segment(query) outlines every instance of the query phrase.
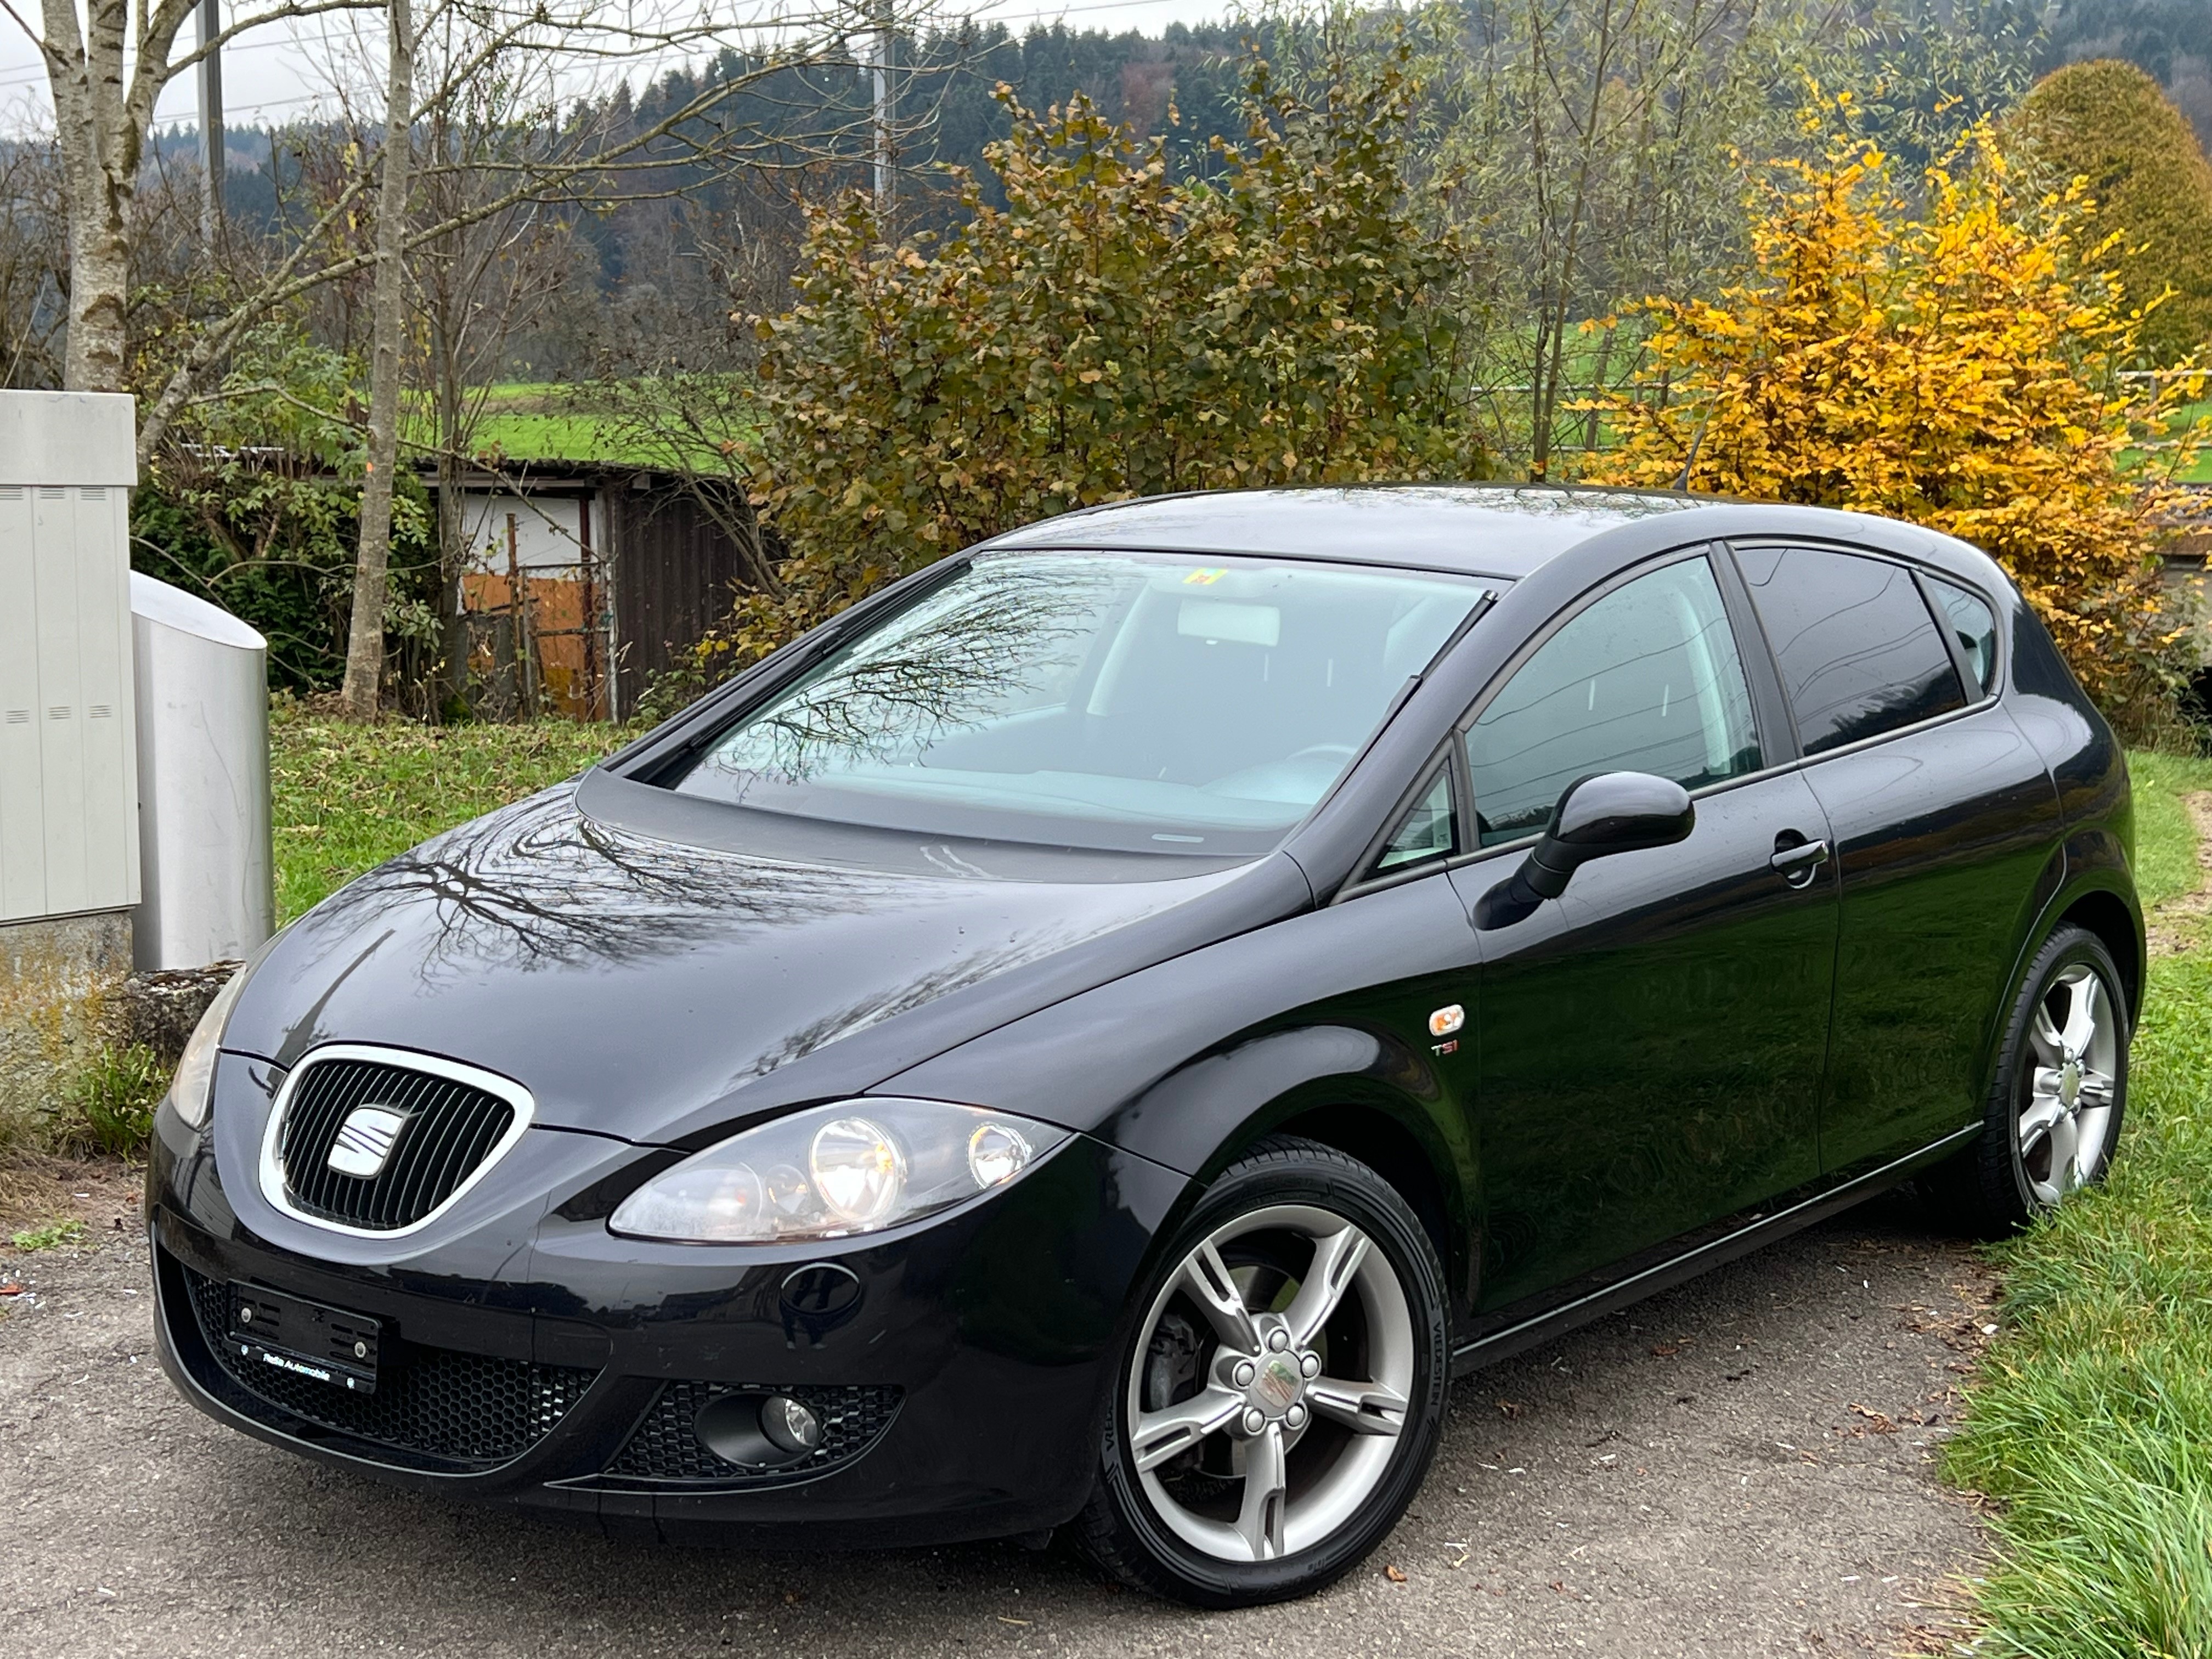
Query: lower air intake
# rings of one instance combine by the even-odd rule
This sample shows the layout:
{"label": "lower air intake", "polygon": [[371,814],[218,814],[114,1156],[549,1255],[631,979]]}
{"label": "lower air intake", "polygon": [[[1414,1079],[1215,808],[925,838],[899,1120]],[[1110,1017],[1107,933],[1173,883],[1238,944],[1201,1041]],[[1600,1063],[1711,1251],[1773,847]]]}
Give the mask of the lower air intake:
{"label": "lower air intake", "polygon": [[[888,1385],[763,1386],[688,1382],[669,1382],[605,1473],[623,1478],[718,1486],[772,1485],[812,1478],[855,1460],[881,1437],[897,1412],[903,1391]],[[695,1426],[702,1408],[729,1395],[790,1396],[813,1412],[822,1423],[821,1442],[799,1462],[759,1468],[726,1461],[702,1443]]]}
{"label": "lower air intake", "polygon": [[577,1403],[597,1375],[594,1371],[467,1353],[393,1340],[381,1350],[376,1393],[366,1396],[269,1367],[250,1367],[227,1347],[229,1287],[179,1264],[205,1345],[229,1378],[264,1409],[246,1411],[273,1428],[286,1429],[288,1417],[450,1466],[483,1469],[513,1461],[542,1440]]}

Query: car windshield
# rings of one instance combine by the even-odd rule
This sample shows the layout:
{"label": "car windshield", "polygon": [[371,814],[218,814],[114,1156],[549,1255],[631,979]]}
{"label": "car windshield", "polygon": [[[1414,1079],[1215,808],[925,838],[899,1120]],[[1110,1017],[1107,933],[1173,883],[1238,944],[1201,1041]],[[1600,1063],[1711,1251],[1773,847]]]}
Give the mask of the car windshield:
{"label": "car windshield", "polygon": [[1268,849],[1324,796],[1378,724],[1399,687],[1428,664],[1481,595],[1480,585],[1446,576],[1232,558],[1096,553],[1009,553],[977,556],[963,571],[849,641],[726,729],[674,787],[679,791],[766,811],[933,834],[1198,855],[1247,856]]}

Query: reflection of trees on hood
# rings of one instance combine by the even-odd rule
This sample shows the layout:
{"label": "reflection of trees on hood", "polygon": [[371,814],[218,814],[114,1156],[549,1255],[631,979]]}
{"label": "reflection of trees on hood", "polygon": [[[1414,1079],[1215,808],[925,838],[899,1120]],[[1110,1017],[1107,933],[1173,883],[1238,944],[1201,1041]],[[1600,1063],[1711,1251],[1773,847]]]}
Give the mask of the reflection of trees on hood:
{"label": "reflection of trees on hood", "polygon": [[915,977],[887,996],[858,1000],[787,1035],[750,1061],[728,1083],[731,1089],[801,1059],[842,1038],[1007,971],[1048,957],[1089,935],[1054,927],[995,947],[955,957],[927,974]]}
{"label": "reflection of trees on hood", "polygon": [[752,719],[708,760],[724,770],[757,772],[784,781],[800,782],[827,764],[910,757],[945,733],[971,728],[1017,699],[1074,673],[1107,606],[1135,586],[1131,567],[1092,560],[988,558],[802,682]]}
{"label": "reflection of trees on hood", "polygon": [[890,893],[892,884],[864,872],[773,865],[730,854],[646,839],[586,818],[574,807],[570,787],[563,786],[454,830],[367,873],[325,902],[307,925],[340,944],[397,903],[426,904],[434,910],[437,929],[425,952],[424,972],[468,963],[514,966],[639,960],[726,936],[749,921],[774,925],[862,910]]}

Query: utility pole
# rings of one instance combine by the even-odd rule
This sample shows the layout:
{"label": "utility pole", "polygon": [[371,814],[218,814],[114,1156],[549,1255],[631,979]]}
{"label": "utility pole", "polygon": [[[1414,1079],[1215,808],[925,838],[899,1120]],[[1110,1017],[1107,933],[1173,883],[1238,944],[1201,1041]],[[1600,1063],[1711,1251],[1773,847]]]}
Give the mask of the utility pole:
{"label": "utility pole", "polygon": [[[878,0],[878,21],[872,55],[873,126],[872,135],[874,198],[879,227],[887,224],[892,194],[892,108],[890,71],[893,40],[891,0]],[[210,6],[216,0],[204,0]]]}
{"label": "utility pole", "polygon": [[198,40],[204,53],[198,65],[201,156],[204,178],[202,231],[204,246],[212,252],[221,242],[223,221],[223,192],[227,167],[227,153],[219,51],[210,46],[221,33],[219,0],[198,0]]}

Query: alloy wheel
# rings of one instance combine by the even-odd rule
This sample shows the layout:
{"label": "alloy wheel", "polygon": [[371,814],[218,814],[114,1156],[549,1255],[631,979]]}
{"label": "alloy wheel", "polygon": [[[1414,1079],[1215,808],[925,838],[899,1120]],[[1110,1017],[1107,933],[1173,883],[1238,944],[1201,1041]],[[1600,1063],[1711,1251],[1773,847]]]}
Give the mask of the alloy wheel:
{"label": "alloy wheel", "polygon": [[1148,1310],[1126,1388],[1131,1465],[1154,1512],[1187,1546],[1222,1561],[1264,1562],[1297,1553],[1325,1540],[1352,1517],[1383,1480],[1397,1449],[1414,1385],[1415,1339],[1407,1296],[1385,1253],[1346,1218],[1306,1204],[1257,1208],[1214,1230],[1190,1251]]}
{"label": "alloy wheel", "polygon": [[2120,1059],[2120,1031],[2111,991],[2094,965],[2076,961],[2054,976],[2039,1000],[2028,1034],[2032,1063],[2026,1066],[2016,1131],[2021,1170],[2033,1198],[2039,1205],[2052,1206],[2097,1174],[2112,1133]]}

